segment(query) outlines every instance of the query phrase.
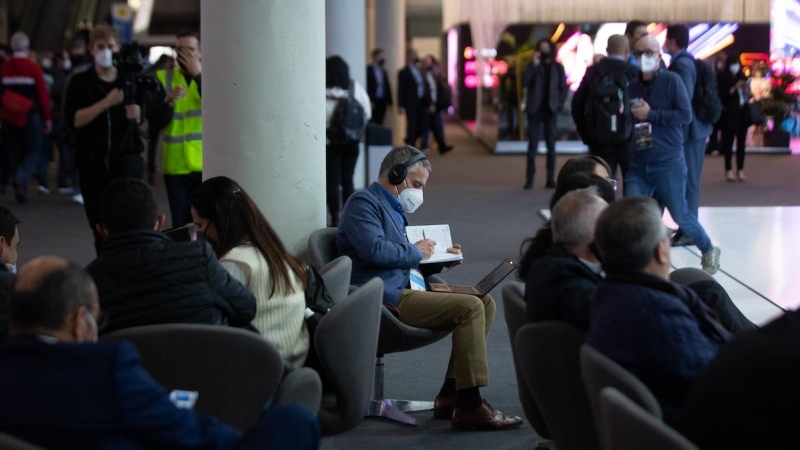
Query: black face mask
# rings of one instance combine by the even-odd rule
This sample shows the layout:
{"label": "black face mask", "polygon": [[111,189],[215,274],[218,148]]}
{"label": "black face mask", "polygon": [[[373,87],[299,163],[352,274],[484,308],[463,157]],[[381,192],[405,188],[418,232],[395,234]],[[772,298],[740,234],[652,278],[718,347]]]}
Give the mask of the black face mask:
{"label": "black face mask", "polygon": [[217,247],[217,241],[214,239],[210,237],[203,232],[199,230],[197,232],[197,241],[202,242],[208,242],[214,250],[216,253]]}
{"label": "black face mask", "polygon": [[540,52],[540,53],[542,60],[547,61],[548,61],[551,59],[552,55],[551,53],[547,52]]}
{"label": "black face mask", "polygon": [[420,59],[419,58],[415,58],[413,61],[414,64],[418,64],[420,61]]}
{"label": "black face mask", "polygon": [[378,61],[378,65],[382,67],[383,67],[385,63],[385,59],[381,59]]}

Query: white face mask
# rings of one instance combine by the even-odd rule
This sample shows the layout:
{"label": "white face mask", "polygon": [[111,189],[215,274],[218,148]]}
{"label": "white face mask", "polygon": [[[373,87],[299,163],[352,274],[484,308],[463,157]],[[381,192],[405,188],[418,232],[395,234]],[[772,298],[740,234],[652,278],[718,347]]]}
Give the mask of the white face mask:
{"label": "white face mask", "polygon": [[404,212],[411,213],[415,212],[423,202],[423,193],[422,189],[419,189],[406,187],[404,191],[400,192],[398,199],[402,207]]}
{"label": "white face mask", "polygon": [[96,321],[92,315],[92,314],[88,312],[88,309],[85,313],[85,318],[87,322],[92,330],[92,342],[95,343],[98,341],[98,326]]}
{"label": "white face mask", "polygon": [[741,67],[741,65],[737,64],[732,64],[729,69],[732,74],[735,75],[740,71]]}
{"label": "white face mask", "polygon": [[72,64],[71,60],[67,59],[65,59],[62,66],[65,71],[67,71],[71,70],[72,66]]}
{"label": "white face mask", "polygon": [[113,58],[111,49],[107,48],[96,52],[94,56],[95,61],[100,67],[104,68],[108,68],[112,67],[113,63]]}
{"label": "white face mask", "polygon": [[653,72],[657,69],[658,65],[657,56],[649,57],[645,55],[642,55],[639,61],[640,70],[644,73],[649,73]]}
{"label": "white face mask", "polygon": [[17,265],[15,264],[6,263],[6,268],[8,272],[12,275],[16,275],[17,273]]}
{"label": "white face mask", "polygon": [[49,59],[43,59],[41,63],[42,68],[45,69],[51,69],[52,67],[52,61]]}
{"label": "white face mask", "polygon": [[717,64],[717,69],[721,71],[722,70],[724,70],[724,62],[720,62],[718,63]]}

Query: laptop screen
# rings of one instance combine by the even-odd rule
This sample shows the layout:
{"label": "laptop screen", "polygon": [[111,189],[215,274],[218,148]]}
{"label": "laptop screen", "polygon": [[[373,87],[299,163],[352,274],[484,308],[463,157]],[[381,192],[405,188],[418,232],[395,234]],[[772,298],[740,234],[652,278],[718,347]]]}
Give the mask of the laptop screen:
{"label": "laptop screen", "polygon": [[506,277],[516,269],[516,265],[511,259],[507,259],[486,276],[475,288],[481,293],[487,293],[503,280]]}

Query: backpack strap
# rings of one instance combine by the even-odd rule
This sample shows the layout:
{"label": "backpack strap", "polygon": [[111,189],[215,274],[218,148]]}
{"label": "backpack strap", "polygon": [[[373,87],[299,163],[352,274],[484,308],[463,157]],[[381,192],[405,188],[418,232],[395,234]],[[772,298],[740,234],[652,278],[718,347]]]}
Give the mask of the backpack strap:
{"label": "backpack strap", "polygon": [[349,88],[349,92],[348,94],[351,101],[354,99],[354,94],[355,88],[354,81],[352,78],[350,81]]}

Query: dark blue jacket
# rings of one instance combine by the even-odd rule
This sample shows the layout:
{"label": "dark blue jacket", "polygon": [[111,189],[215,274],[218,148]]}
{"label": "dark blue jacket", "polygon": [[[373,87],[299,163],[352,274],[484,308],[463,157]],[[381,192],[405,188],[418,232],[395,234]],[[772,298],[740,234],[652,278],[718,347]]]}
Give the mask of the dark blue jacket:
{"label": "dark blue jacket", "polygon": [[554,320],[565,321],[585,331],[589,328],[589,318],[590,302],[598,284],[601,280],[601,276],[579,260],[576,256],[570,253],[561,244],[554,244],[543,257],[539,258],[531,268],[525,282],[526,315],[529,322]]}
{"label": "dark blue jacket", "polygon": [[[673,56],[668,70],[679,75],[683,82],[690,102],[692,101],[697,81],[697,70],[695,64],[694,57],[684,49]],[[686,144],[691,143],[701,139],[705,140],[711,133],[713,125],[701,121],[697,117],[693,109],[692,122],[684,127],[684,140]]]}
{"label": "dark blue jacket", "polygon": [[241,437],[240,432],[212,417],[189,410],[178,409],[169,401],[167,391],[144,370],[134,347],[129,343],[121,341],[102,341],[96,344],[48,343],[38,338],[8,338],[0,347],[0,431],[14,435],[48,449],[113,449],[117,450],[142,449],[231,449]]}
{"label": "dark blue jacket", "polygon": [[336,241],[337,255],[351,257],[352,263],[351,285],[361,286],[376,276],[384,280],[384,304],[396,305],[403,290],[408,285],[410,269],[417,268],[422,258],[422,254],[418,248],[409,242],[405,230],[405,223],[401,222],[399,214],[393,209],[383,194],[384,189],[376,181],[366,189],[360,190],[351,196],[342,210]]}
{"label": "dark blue jacket", "polygon": [[647,120],[652,124],[653,140],[653,147],[646,149],[634,149],[632,161],[642,163],[671,160],[683,156],[684,138],[684,126],[691,122],[693,113],[690,100],[683,83],[677,74],[661,69],[648,83],[641,79],[639,83],[632,83],[629,89],[631,98],[642,97],[651,107]]}
{"label": "dark blue jacket", "polygon": [[676,423],[681,409],[694,381],[712,360],[723,343],[729,339],[729,334],[710,318],[700,298],[690,289],[638,271],[626,272],[609,270],[606,281],[599,285],[591,304],[591,325],[586,337],[586,342],[630,371],[646,384],[660,402],[666,421]]}

